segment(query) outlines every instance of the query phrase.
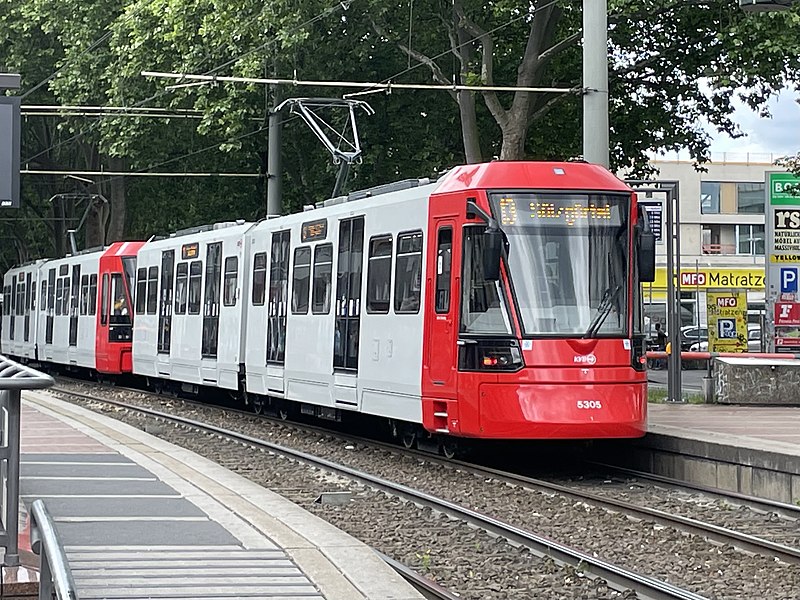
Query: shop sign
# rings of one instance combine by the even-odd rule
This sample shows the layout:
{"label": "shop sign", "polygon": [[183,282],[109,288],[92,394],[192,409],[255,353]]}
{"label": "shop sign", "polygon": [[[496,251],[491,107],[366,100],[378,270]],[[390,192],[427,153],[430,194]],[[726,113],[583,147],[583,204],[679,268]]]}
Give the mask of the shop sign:
{"label": "shop sign", "polygon": [[710,269],[709,270],[689,271],[681,271],[681,286],[686,287],[721,288],[736,288],[759,289],[764,287],[764,277],[763,272]]}
{"label": "shop sign", "polygon": [[800,263],[800,254],[794,254],[780,255],[770,254],[770,263]]}
{"label": "shop sign", "polygon": [[727,290],[725,291],[710,291],[706,293],[709,352],[743,352],[747,350],[747,292],[736,290]]}
{"label": "shop sign", "polygon": [[796,252],[800,251],[800,210],[796,209],[774,209],[774,244],[773,248],[774,252]]}
{"label": "shop sign", "polygon": [[[725,288],[759,290],[763,290],[765,285],[764,270],[760,268],[734,268],[730,269],[718,268],[702,268],[698,269],[684,268],[680,274],[680,286],[688,288]],[[660,266],[656,271],[656,280],[651,284],[643,284],[644,288],[663,289],[667,288],[666,269]]]}
{"label": "shop sign", "polygon": [[775,307],[775,326],[800,326],[800,303],[794,302],[776,302]]}
{"label": "shop sign", "polygon": [[770,205],[774,206],[779,205],[789,205],[791,206],[800,205],[800,180],[791,173],[777,172],[772,172],[768,174],[768,188]]}

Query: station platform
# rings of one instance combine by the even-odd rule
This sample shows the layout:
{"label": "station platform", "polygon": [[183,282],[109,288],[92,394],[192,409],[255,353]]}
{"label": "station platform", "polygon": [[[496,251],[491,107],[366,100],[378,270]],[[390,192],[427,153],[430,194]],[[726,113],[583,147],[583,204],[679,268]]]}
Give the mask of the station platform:
{"label": "station platform", "polygon": [[[41,497],[53,517],[82,600],[105,598],[130,600],[159,598],[207,600],[241,598],[296,600],[418,600],[423,597],[364,544],[278,495],[206,459],[118,421],[56,399],[45,392],[23,392],[20,495],[23,505]],[[22,553],[26,542],[24,530],[20,540]]]}
{"label": "station platform", "polygon": [[625,443],[613,442],[605,447],[608,461],[669,477],[793,504],[800,500],[800,407],[710,405],[674,404],[648,404],[648,434],[642,439]]}

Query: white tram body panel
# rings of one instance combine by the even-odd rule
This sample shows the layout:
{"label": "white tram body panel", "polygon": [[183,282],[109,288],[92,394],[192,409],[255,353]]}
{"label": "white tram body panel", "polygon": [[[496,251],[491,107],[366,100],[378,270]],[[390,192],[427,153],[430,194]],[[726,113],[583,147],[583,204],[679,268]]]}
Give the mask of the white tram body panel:
{"label": "white tram body panel", "polygon": [[[348,201],[335,199],[316,209],[258,223],[246,236],[248,263],[245,370],[247,393],[275,397],[331,408],[361,412],[418,423],[422,421],[421,386],[425,285],[424,266],[427,244],[428,198],[437,185],[426,185]],[[400,240],[404,251],[398,254]]]}
{"label": "white tram body panel", "polygon": [[97,286],[100,258],[104,251],[94,251],[58,259],[45,261],[38,267],[40,287],[37,332],[38,356],[40,360],[72,366],[95,369],[97,332],[96,328]]}
{"label": "white tram body panel", "polygon": [[252,223],[217,223],[212,226],[145,243],[138,252],[133,340],[133,373],[152,378],[170,380],[197,385],[215,386],[231,390],[239,389],[239,366],[243,361],[243,309],[244,235]]}
{"label": "white tram body panel", "polygon": [[38,266],[42,260],[10,269],[4,276],[3,287],[2,336],[0,342],[0,347],[3,353],[13,357],[32,360],[36,359],[37,296],[38,286]]}

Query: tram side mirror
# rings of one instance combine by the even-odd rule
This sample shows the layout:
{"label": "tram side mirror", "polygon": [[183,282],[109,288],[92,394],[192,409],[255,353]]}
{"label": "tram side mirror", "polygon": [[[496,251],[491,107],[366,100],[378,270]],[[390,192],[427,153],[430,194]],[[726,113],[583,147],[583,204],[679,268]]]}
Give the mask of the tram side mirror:
{"label": "tram side mirror", "polygon": [[483,268],[485,281],[496,281],[500,279],[500,268],[504,238],[502,232],[498,229],[487,229],[484,235],[483,260]]}
{"label": "tram side mirror", "polygon": [[652,282],[655,280],[656,242],[655,235],[650,231],[640,233],[638,237],[638,260],[639,278],[641,282]]}

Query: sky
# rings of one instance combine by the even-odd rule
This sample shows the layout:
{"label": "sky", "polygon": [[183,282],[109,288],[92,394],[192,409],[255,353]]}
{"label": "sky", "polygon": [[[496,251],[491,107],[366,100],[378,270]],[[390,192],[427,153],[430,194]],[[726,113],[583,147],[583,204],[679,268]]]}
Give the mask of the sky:
{"label": "sky", "polygon": [[793,155],[800,150],[800,105],[797,101],[800,97],[800,90],[787,89],[769,101],[771,118],[763,118],[751,110],[737,99],[733,102],[737,109],[733,117],[746,137],[734,139],[715,131],[710,127],[706,127],[714,140],[711,146],[712,154],[727,152],[739,154],[748,153],[786,155]]}

